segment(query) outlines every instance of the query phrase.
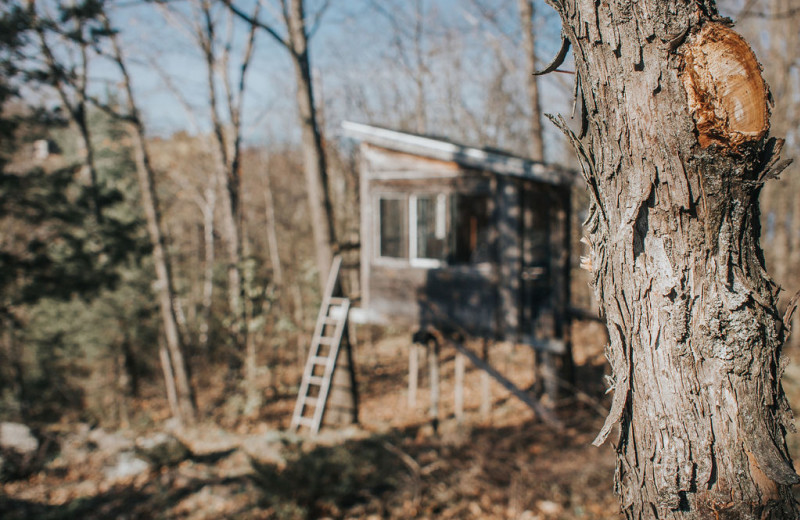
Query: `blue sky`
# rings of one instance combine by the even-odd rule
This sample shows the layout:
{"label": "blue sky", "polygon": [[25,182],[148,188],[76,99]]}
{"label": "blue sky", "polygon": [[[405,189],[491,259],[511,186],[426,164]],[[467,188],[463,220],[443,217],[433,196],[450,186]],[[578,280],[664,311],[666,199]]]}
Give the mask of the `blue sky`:
{"label": "blue sky", "polygon": [[[415,87],[409,71],[403,67],[401,56],[410,55],[414,0],[332,0],[310,45],[318,102],[323,108],[329,133],[334,132],[342,119],[364,120],[366,106],[373,121],[391,126],[401,119],[399,112],[407,111]],[[494,88],[489,79],[505,70],[498,60],[521,64],[516,0],[423,0],[423,51],[428,57],[425,80],[433,130],[453,103],[481,115]],[[151,134],[165,136],[178,131],[207,131],[209,127],[205,63],[183,24],[169,24],[157,6],[129,0],[120,0],[112,10],[113,21],[120,31],[133,74],[136,93]],[[263,31],[259,32],[245,99],[245,137],[249,144],[292,141],[297,137],[294,91],[294,72],[287,52]],[[542,104],[549,112],[570,112],[573,78],[565,74],[553,74],[543,80]],[[551,9],[542,1],[537,1],[540,60],[549,60],[557,49],[560,24]],[[229,70],[236,70],[248,27],[236,20]],[[95,63],[92,74],[100,86],[114,82],[115,70],[107,64]],[[509,71],[500,89],[523,92],[525,79],[520,71]],[[169,76],[169,82],[193,108],[195,125],[176,95],[167,86],[163,76]],[[498,15],[496,25],[485,22],[475,4],[479,2]],[[190,13],[190,1],[171,1],[169,11],[180,14]],[[306,12],[314,14],[323,0],[310,0]],[[228,13],[219,3],[215,7],[220,20]],[[236,4],[245,9],[253,5],[251,0],[241,0]],[[551,128],[549,140],[557,139]],[[394,26],[389,17],[401,20]]]}

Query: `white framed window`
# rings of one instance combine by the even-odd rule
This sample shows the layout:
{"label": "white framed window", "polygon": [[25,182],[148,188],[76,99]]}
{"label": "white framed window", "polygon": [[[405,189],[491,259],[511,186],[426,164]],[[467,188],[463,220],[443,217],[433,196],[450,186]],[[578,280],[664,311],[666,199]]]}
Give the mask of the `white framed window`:
{"label": "white framed window", "polygon": [[380,262],[409,264],[414,267],[433,268],[449,265],[482,263],[488,260],[489,209],[488,196],[438,193],[384,193],[376,195],[376,242],[375,256]]}

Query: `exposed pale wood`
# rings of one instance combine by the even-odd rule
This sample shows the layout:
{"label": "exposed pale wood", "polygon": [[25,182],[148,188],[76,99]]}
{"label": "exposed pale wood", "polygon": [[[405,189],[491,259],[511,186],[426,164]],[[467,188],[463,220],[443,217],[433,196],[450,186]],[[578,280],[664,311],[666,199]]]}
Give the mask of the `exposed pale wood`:
{"label": "exposed pale wood", "polygon": [[706,147],[713,143],[729,146],[738,146],[746,142],[761,139],[769,128],[768,90],[761,75],[761,68],[753,52],[743,38],[730,28],[719,23],[707,23],[682,50],[685,66],[681,76],[687,93],[689,106],[696,124],[701,146]]}

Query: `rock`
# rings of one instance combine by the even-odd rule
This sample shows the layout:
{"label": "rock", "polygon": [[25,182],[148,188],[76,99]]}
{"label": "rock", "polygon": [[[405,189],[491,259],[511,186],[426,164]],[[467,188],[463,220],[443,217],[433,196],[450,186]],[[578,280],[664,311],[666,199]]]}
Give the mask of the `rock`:
{"label": "rock", "polygon": [[283,445],[261,435],[254,435],[245,439],[241,444],[241,448],[252,460],[261,465],[273,465],[279,468],[284,468],[286,464],[286,460],[282,451]]}
{"label": "rock", "polygon": [[88,441],[96,445],[99,451],[110,456],[120,452],[132,450],[134,446],[132,438],[123,431],[109,433],[100,427],[91,431],[88,435]]}
{"label": "rock", "polygon": [[26,425],[18,423],[4,422],[0,424],[0,482],[24,478],[41,468],[42,464],[42,458],[39,453],[39,442]]}
{"label": "rock", "polygon": [[561,513],[563,509],[562,506],[552,501],[546,500],[536,501],[536,506],[540,512],[546,515],[557,515]]}
{"label": "rock", "polygon": [[174,465],[186,459],[189,455],[189,451],[185,445],[178,439],[174,436],[167,433],[159,432],[137,439],[136,444],[136,452],[149,460],[156,466],[169,466]]}
{"label": "rock", "polygon": [[21,455],[27,455],[37,451],[39,447],[39,442],[32,434],[30,428],[23,424],[8,422],[4,422],[0,424],[0,449],[7,450],[12,450]]}
{"label": "rock", "polygon": [[[325,429],[310,440],[314,445],[329,446],[334,446],[339,445],[349,440],[359,440],[369,438],[369,433],[355,425],[350,425],[342,428],[332,429]],[[283,443],[288,444],[297,442],[289,435],[297,437],[297,434],[287,433],[283,433]]]}
{"label": "rock", "polygon": [[107,479],[114,481],[135,476],[148,471],[150,467],[148,463],[141,458],[137,457],[133,451],[125,451],[117,455],[116,465],[104,469],[104,474]]}
{"label": "rock", "polygon": [[189,450],[193,457],[208,457],[216,455],[224,455],[238,448],[242,436],[228,432],[212,425],[172,432]]}

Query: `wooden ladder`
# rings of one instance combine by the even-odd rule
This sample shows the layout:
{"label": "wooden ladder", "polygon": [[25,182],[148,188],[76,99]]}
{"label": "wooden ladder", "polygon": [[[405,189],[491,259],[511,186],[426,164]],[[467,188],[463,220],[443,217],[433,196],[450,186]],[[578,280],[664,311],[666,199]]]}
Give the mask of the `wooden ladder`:
{"label": "wooden ladder", "polygon": [[350,305],[349,298],[333,297],[342,260],[338,254],[334,259],[330,270],[309,351],[290,427],[293,432],[304,426],[309,427],[311,435],[318,433],[321,425],[329,391],[347,322]]}

